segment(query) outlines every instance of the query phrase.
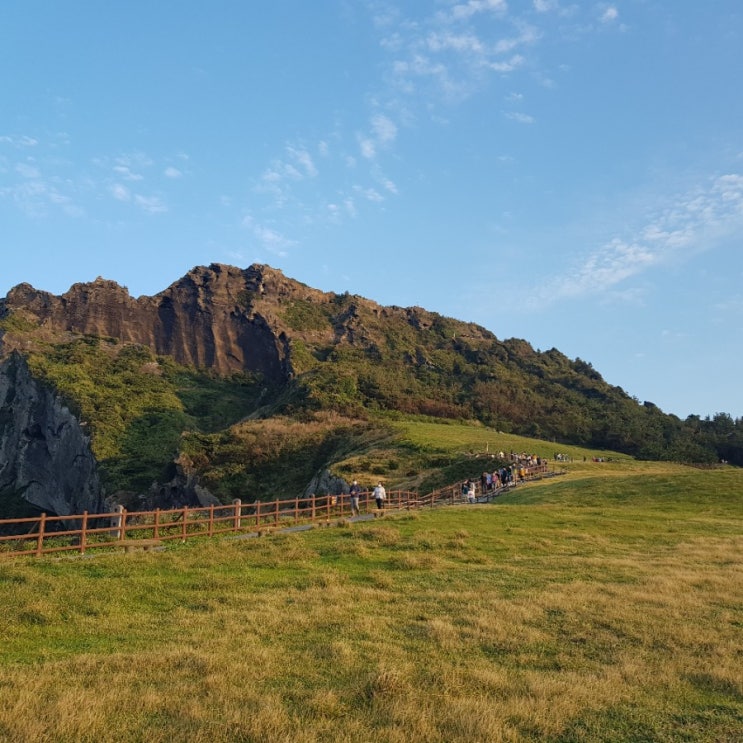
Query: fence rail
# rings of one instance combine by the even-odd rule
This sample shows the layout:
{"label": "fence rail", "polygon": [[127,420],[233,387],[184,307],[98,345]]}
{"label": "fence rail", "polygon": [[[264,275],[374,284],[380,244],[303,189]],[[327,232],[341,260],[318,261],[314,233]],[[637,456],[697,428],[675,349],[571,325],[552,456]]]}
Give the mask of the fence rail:
{"label": "fence rail", "polygon": [[[188,538],[253,532],[340,519],[352,516],[350,495],[344,494],[247,503],[236,500],[231,504],[163,510],[127,512],[122,506],[112,513],[89,513],[61,516],[42,514],[37,517],[0,520],[0,557],[38,556],[64,552],[84,554],[89,551],[114,548],[133,549],[137,547],[150,548],[169,540],[185,542]],[[413,491],[388,491],[383,510],[406,510],[466,503],[459,484],[434,491],[422,496]],[[478,501],[483,503],[518,485],[518,481],[485,493],[478,487]],[[368,513],[378,510],[371,490],[360,493],[360,507]],[[550,475],[545,466],[529,468],[524,480],[536,479]]]}
{"label": "fence rail", "polygon": [[[84,555],[87,551],[109,548],[135,548],[140,541],[143,547],[170,540],[184,541],[197,536],[214,536],[222,534],[260,531],[264,529],[326,521],[351,516],[350,495],[318,496],[246,504],[238,500],[228,505],[213,505],[206,507],[185,507],[181,509],[127,512],[124,508],[108,513],[85,513],[76,515],[52,516],[43,513],[38,517],[0,520],[0,557],[37,556],[60,552],[76,552]],[[416,492],[404,491],[389,491],[385,503],[385,510],[393,510],[420,507],[421,500]],[[361,493],[360,504],[367,511],[377,510],[371,491]]]}

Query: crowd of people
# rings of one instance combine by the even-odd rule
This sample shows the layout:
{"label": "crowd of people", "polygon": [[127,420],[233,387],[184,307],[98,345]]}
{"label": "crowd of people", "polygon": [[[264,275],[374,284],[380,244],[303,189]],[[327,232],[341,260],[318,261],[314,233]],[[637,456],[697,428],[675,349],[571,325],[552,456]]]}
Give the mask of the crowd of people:
{"label": "crowd of people", "polygon": [[[510,462],[490,471],[484,471],[480,477],[479,492],[483,495],[491,494],[525,480],[533,473],[535,468],[546,466],[548,460],[533,454],[511,452],[507,454],[501,451],[497,456],[501,462]],[[360,516],[360,498],[364,491],[357,480],[353,480],[348,492],[350,499],[351,516]],[[468,503],[477,503],[478,485],[475,480],[467,479],[461,485],[461,495]],[[387,497],[385,488],[380,480],[373,490],[372,495],[378,511],[383,511]]]}

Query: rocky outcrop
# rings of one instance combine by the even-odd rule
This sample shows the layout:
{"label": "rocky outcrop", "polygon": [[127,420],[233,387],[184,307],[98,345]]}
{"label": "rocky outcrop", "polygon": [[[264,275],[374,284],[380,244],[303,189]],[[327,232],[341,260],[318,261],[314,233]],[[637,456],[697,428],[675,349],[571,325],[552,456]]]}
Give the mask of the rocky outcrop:
{"label": "rocky outcrop", "polygon": [[280,271],[257,265],[244,269],[212,263],[209,267],[197,267],[158,295],[133,298],[125,288],[112,281],[97,278],[94,282],[75,284],[61,297],[37,290],[28,284],[21,284],[13,288],[0,303],[0,316],[21,312],[24,318],[48,333],[72,333],[114,338],[123,343],[136,343],[150,347],[156,354],[169,355],[182,364],[211,368],[222,375],[244,370],[259,372],[271,380],[286,379],[291,372],[286,338],[269,312],[258,312],[254,306],[254,300],[268,294],[277,301],[291,294],[300,284],[285,278]]}
{"label": "rocky outcrop", "polygon": [[62,515],[101,512],[103,508],[100,483],[89,441],[77,419],[53,391],[45,387],[32,377],[25,361],[19,354],[13,353],[0,366],[0,493],[12,494],[51,514]]}
{"label": "rocky outcrop", "polygon": [[305,488],[304,497],[309,497],[313,495],[340,495],[349,491],[349,485],[347,481],[340,477],[333,475],[329,470],[325,469],[316,474]]}

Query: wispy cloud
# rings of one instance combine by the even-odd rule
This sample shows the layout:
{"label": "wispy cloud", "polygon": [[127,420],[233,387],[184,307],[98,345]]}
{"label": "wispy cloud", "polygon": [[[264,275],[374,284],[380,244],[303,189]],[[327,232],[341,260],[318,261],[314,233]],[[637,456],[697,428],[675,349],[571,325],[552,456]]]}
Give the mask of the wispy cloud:
{"label": "wispy cloud", "polygon": [[[399,141],[423,120],[439,123],[447,121],[446,110],[489,88],[492,82],[514,88],[514,79],[520,85],[522,71],[529,70],[529,80],[549,78],[539,70],[539,55],[534,52],[543,40],[556,32],[553,17],[578,13],[574,2],[564,6],[557,0],[537,0],[513,8],[504,0],[438,0],[428,6],[399,4],[390,0],[367,0],[365,4],[381,55],[377,85],[359,92],[359,99],[368,101],[368,114],[364,123],[334,120],[332,129],[319,135],[314,146],[294,142],[286,143],[278,156],[270,160],[253,184],[249,212],[270,225],[263,233],[253,221],[249,227],[260,244],[284,252],[298,242],[287,236],[310,224],[333,223],[358,218],[362,211],[381,206],[399,194],[398,184],[384,172],[395,160]],[[534,116],[522,110],[523,95],[512,93],[503,116],[526,126],[536,124]],[[583,25],[596,22],[595,5],[583,8]],[[602,5],[605,14],[615,6]]]}
{"label": "wispy cloud", "polygon": [[512,120],[522,124],[531,124],[535,123],[535,118],[532,116],[524,113],[518,112],[506,112],[506,117]]}
{"label": "wispy cloud", "polygon": [[260,246],[267,251],[280,257],[287,256],[287,249],[296,245],[296,241],[287,237],[278,230],[268,225],[257,222],[252,215],[246,215],[242,221],[242,226],[247,229]]}
{"label": "wispy cloud", "polygon": [[600,15],[600,19],[602,23],[613,23],[617,21],[619,17],[619,12],[615,6],[610,6],[603,8]]}
{"label": "wispy cloud", "polygon": [[23,135],[0,135],[0,144],[8,144],[15,148],[21,148],[34,147],[38,144],[38,140],[34,137]]}
{"label": "wispy cloud", "polygon": [[476,15],[487,12],[492,13],[505,13],[507,9],[507,4],[505,0],[470,0],[467,2],[454,5],[450,12],[450,17],[455,20],[462,20],[469,19]]}
{"label": "wispy cloud", "polygon": [[146,196],[139,194],[135,194],[133,198],[134,203],[144,211],[150,214],[159,214],[167,212],[168,208],[164,202],[158,196]]}
{"label": "wispy cloud", "polygon": [[358,143],[361,156],[367,160],[374,160],[380,149],[389,147],[396,139],[398,130],[396,124],[387,116],[378,112],[372,118],[370,124],[370,132],[367,134],[361,134],[357,135]]}
{"label": "wispy cloud", "polygon": [[649,270],[681,260],[701,251],[711,250],[725,238],[743,230],[743,174],[727,174],[712,178],[708,183],[694,190],[671,199],[666,205],[657,209],[652,218],[628,235],[614,237],[591,253],[565,276],[551,279],[549,286],[533,293],[532,307],[544,307],[559,300],[600,295]]}
{"label": "wispy cloud", "polygon": [[558,5],[557,0],[533,0],[533,4],[535,9],[538,13],[545,13],[557,9]]}
{"label": "wispy cloud", "polygon": [[117,201],[127,202],[131,201],[131,193],[129,189],[125,186],[119,183],[115,183],[110,185],[110,192],[114,199],[119,200]]}

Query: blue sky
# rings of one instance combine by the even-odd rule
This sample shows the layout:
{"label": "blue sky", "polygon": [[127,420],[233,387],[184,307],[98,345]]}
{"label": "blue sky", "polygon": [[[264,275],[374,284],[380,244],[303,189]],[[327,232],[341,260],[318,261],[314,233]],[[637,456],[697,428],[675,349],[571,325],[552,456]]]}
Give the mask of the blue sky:
{"label": "blue sky", "polygon": [[609,382],[676,415],[743,414],[743,6],[739,0],[616,0],[612,2],[557,0],[250,0],[96,2],[92,0],[6,0],[0,11],[0,297],[21,281],[60,295],[75,283],[102,276],[126,286],[133,296],[156,294],[196,265],[266,263],[313,287],[362,295],[383,304],[414,305],[486,326],[501,338],[515,337],[589,361]]}

